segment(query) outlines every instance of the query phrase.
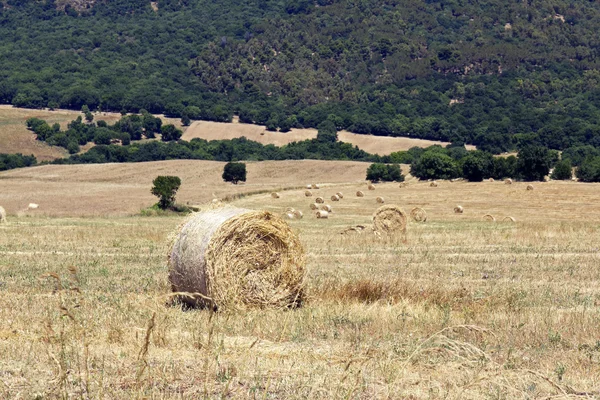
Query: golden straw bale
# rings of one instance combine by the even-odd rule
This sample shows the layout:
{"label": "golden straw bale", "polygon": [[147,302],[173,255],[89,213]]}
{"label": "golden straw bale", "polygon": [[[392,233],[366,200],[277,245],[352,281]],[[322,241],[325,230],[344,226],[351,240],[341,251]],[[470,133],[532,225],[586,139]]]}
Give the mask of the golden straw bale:
{"label": "golden straw bale", "polygon": [[419,207],[416,207],[412,209],[410,214],[414,221],[417,222],[426,222],[427,220],[427,215],[424,209],[423,209]]}
{"label": "golden straw bale", "polygon": [[438,187],[438,183],[436,181],[432,181],[430,184],[430,187]]}
{"label": "golden straw bale", "polygon": [[181,301],[190,305],[217,309],[238,309],[271,307],[282,308],[293,307],[302,303],[305,272],[305,254],[300,240],[283,219],[267,211],[254,211],[236,208],[225,207],[195,213],[176,231],[169,253],[169,282]]}
{"label": "golden straw bale", "polygon": [[0,223],[4,223],[7,222],[6,216],[6,212],[4,208],[0,206]]}
{"label": "golden straw bale", "polygon": [[509,179],[505,179],[504,183],[508,185],[512,184],[513,183],[512,179],[508,178]]}
{"label": "golden straw bale", "polygon": [[302,219],[303,217],[303,213],[299,210],[294,210],[294,212],[293,213],[296,219]]}
{"label": "golden straw bale", "polygon": [[527,185],[526,189],[527,191],[531,191],[534,190],[534,186],[530,184],[528,185]]}
{"label": "golden straw bale", "polygon": [[322,197],[317,197],[315,200],[315,202],[319,204],[323,204],[324,202],[324,198]]}
{"label": "golden straw bale", "polygon": [[405,182],[403,182],[399,184],[399,188],[403,188],[407,187],[408,184]]}
{"label": "golden straw bale", "polygon": [[293,212],[288,212],[283,215],[288,219],[295,219],[295,216]]}
{"label": "golden straw bale", "polygon": [[488,181],[491,182],[495,182],[494,178],[489,178]]}
{"label": "golden straw bale", "polygon": [[381,204],[385,203],[385,201],[383,197],[377,197],[376,200],[377,203]]}
{"label": "golden straw bale", "polygon": [[341,199],[345,198],[344,197],[342,192],[337,192],[336,195]]}
{"label": "golden straw bale", "polygon": [[374,228],[376,232],[389,234],[404,233],[406,232],[407,220],[407,214],[401,209],[394,205],[384,205],[377,209],[373,216],[373,220]]}
{"label": "golden straw bale", "polygon": [[310,188],[315,189],[320,189],[320,185],[318,184],[313,184],[311,185],[312,187]]}
{"label": "golden straw bale", "polygon": [[320,210],[316,212],[316,217],[319,219],[327,219],[329,215],[330,214],[326,211],[324,210]]}
{"label": "golden straw bale", "polygon": [[318,208],[318,204],[316,203],[311,203],[310,208],[312,210],[317,210]]}
{"label": "golden straw bale", "polygon": [[485,221],[494,222],[496,221],[496,219],[493,215],[489,214],[487,214],[483,216],[483,220]]}
{"label": "golden straw bale", "polygon": [[368,183],[368,190],[373,190],[377,189],[375,187],[375,184],[374,186],[371,182],[369,185]]}
{"label": "golden straw bale", "polygon": [[514,217],[510,216],[505,216],[507,217],[504,217],[502,221],[507,222],[516,222],[516,219]]}
{"label": "golden straw bale", "polygon": [[279,199],[281,197],[279,193],[275,192],[273,192],[272,194],[271,192],[271,197],[275,199]]}
{"label": "golden straw bale", "polygon": [[458,205],[454,207],[454,213],[462,214],[463,212],[464,211],[462,206]]}
{"label": "golden straw bale", "polygon": [[311,184],[307,184],[309,185],[306,185],[306,189],[308,190],[312,189],[312,185]]}
{"label": "golden straw bale", "polygon": [[340,197],[336,194],[336,195],[331,196],[331,201],[340,201]]}
{"label": "golden straw bale", "polygon": [[330,205],[324,204],[320,206],[320,210],[323,210],[328,212],[329,213],[333,212],[332,211],[332,209]]}
{"label": "golden straw bale", "polygon": [[307,190],[304,193],[306,197],[310,197],[314,195],[313,194],[311,191]]}
{"label": "golden straw bale", "polygon": [[364,197],[364,193],[361,191],[357,191],[356,194],[357,197]]}

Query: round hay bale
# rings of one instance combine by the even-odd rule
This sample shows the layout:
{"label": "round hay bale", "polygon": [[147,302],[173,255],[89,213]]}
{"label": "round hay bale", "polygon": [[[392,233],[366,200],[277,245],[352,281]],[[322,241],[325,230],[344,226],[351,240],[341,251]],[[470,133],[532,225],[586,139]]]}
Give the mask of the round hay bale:
{"label": "round hay bale", "polygon": [[327,219],[329,215],[330,214],[326,211],[324,210],[320,210],[316,212],[316,215],[317,219]]}
{"label": "round hay bale", "polygon": [[492,178],[489,178],[488,181],[490,182],[494,182],[496,181]]}
{"label": "round hay bale", "polygon": [[462,212],[464,211],[462,206],[458,205],[454,207],[454,213],[460,214],[464,213]]}
{"label": "round hay bale", "polygon": [[324,203],[324,198],[322,197],[318,197],[315,199],[315,203],[322,204]]}
{"label": "round hay bale", "polygon": [[513,183],[512,179],[508,178],[509,179],[505,179],[504,183],[508,185],[512,184]]}
{"label": "round hay bale", "polygon": [[376,189],[374,185],[372,183],[368,185],[368,190],[374,190]]}
{"label": "round hay bale", "polygon": [[332,209],[330,205],[324,204],[320,206],[320,210],[327,211],[329,213],[333,212],[332,211]]}
{"label": "round hay bale", "polygon": [[410,214],[412,218],[415,222],[426,222],[427,220],[427,215],[424,209],[423,209],[419,207],[416,207],[412,209]]}
{"label": "round hay bale", "polygon": [[331,196],[331,201],[340,201],[340,197],[336,194],[336,195]]}
{"label": "round hay bale", "polygon": [[342,192],[337,192],[336,195],[341,199],[345,198],[344,197]]}
{"label": "round hay bale", "polygon": [[311,203],[310,208],[312,210],[317,210],[318,208],[318,204],[316,203]]}
{"label": "round hay bale", "polygon": [[269,212],[225,207],[195,214],[184,223],[176,233],[169,255],[169,280],[175,293],[184,292],[179,295],[180,300],[192,306],[240,309],[255,307],[294,307],[302,303],[305,271],[305,254],[300,240],[284,220]]}
{"label": "round hay bale", "polygon": [[288,219],[295,219],[295,216],[293,212],[288,212],[283,215]]}
{"label": "round hay bale", "polygon": [[535,189],[534,188],[533,185],[529,184],[530,185],[527,185],[526,189],[527,191],[531,191]]}
{"label": "round hay bale", "polygon": [[299,210],[295,210],[293,213],[296,219],[302,219],[303,217],[303,213]]}
{"label": "round hay bale", "polygon": [[502,221],[505,222],[516,222],[516,219],[514,217],[510,216],[505,216],[507,217],[504,217]]}
{"label": "round hay bale", "polygon": [[494,216],[490,214],[487,214],[483,216],[483,219],[484,221],[495,222],[496,220]]}
{"label": "round hay bale", "polygon": [[6,223],[7,221],[6,216],[6,212],[4,208],[0,206],[0,223]]}
{"label": "round hay bale", "polygon": [[273,192],[272,194],[271,192],[271,197],[275,199],[279,199],[281,197],[279,193],[275,192]]}
{"label": "round hay bale", "polygon": [[385,201],[383,197],[377,197],[376,200],[377,203],[381,204],[385,203]]}
{"label": "round hay bale", "polygon": [[311,191],[307,190],[306,190],[304,194],[305,194],[306,197],[312,197],[313,195],[313,193]]}
{"label": "round hay bale", "polygon": [[34,209],[38,209],[39,207],[39,205],[35,203],[31,203],[28,205],[28,209],[32,210]]}
{"label": "round hay bale", "polygon": [[373,223],[376,232],[390,234],[403,233],[406,231],[407,221],[407,214],[401,209],[394,205],[384,205],[377,209],[373,216]]}
{"label": "round hay bale", "polygon": [[399,188],[405,188],[408,184],[406,182],[402,182],[401,184],[400,182]]}
{"label": "round hay bale", "polygon": [[364,197],[364,193],[361,191],[357,191],[356,194],[357,197]]}
{"label": "round hay bale", "polygon": [[436,181],[432,181],[430,184],[430,187],[438,187],[438,183]]}
{"label": "round hay bale", "polygon": [[312,190],[312,186],[313,185],[310,184],[306,185],[306,189],[310,190],[311,188]]}
{"label": "round hay bale", "polygon": [[320,188],[319,184],[312,184],[311,187],[313,189],[320,189]]}
{"label": "round hay bale", "polygon": [[292,214],[295,210],[295,209],[291,207],[287,207],[285,211],[288,212],[292,212]]}

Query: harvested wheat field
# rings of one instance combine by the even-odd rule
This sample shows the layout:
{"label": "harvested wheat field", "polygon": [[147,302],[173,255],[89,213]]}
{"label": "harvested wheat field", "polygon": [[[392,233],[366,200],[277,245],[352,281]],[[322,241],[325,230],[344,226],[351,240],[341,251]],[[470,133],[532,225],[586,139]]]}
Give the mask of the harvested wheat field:
{"label": "harvested wheat field", "polygon": [[[329,219],[316,220],[304,195],[306,181],[317,180],[333,191],[352,193],[365,187],[364,174],[342,175],[338,183],[330,181],[337,175],[317,164],[249,164],[248,185],[259,179],[256,168],[277,184],[296,181],[292,171],[297,168],[298,188],[286,191],[280,202],[272,202],[266,191],[229,201],[233,206],[282,214],[290,206],[313,217],[286,221],[298,234],[306,255],[305,298],[300,309],[253,308],[237,311],[186,310],[170,304],[167,258],[169,236],[186,217],[115,216],[133,212],[125,187],[138,193],[160,169],[189,177],[222,168],[222,164],[181,164],[171,162],[142,166],[108,166],[105,181],[93,180],[94,172],[81,167],[68,179],[57,176],[56,166],[1,173],[3,190],[0,201],[11,215],[10,196],[16,196],[15,186],[65,184],[112,185],[115,198],[121,199],[96,216],[70,217],[66,208],[35,200],[63,217],[13,216],[0,229],[0,398],[133,398],[190,399],[202,398],[321,399],[489,399],[596,398],[600,395],[600,272],[599,266],[600,186],[573,182],[538,183],[534,192],[527,192],[525,183],[445,183],[433,192],[427,182],[413,182],[401,190],[397,184],[378,184],[376,194],[407,211],[420,206],[427,214],[427,222],[408,221],[406,235],[377,235],[372,230],[372,216],[377,208],[374,192],[365,191],[365,197],[346,196]],[[85,190],[80,187],[63,200],[53,194],[52,201],[70,203]],[[357,224],[368,228],[351,236],[338,234]],[[493,225],[480,220],[483,214],[493,214],[498,220]],[[452,212],[457,203],[465,207],[463,215]],[[355,167],[341,163],[340,174]],[[86,211],[74,203],[73,215]],[[505,216],[513,216],[517,222],[501,222]],[[239,188],[229,185],[230,193],[240,193]],[[322,173],[302,174],[313,169]]]}
{"label": "harvested wheat field", "polygon": [[[273,144],[277,146],[282,146],[297,141],[316,138],[317,129],[292,129],[286,133],[267,131],[265,126],[240,123],[236,117],[232,123],[223,123],[208,121],[195,121],[187,128],[181,139],[189,141],[194,138],[201,138],[207,140],[233,139],[244,136],[248,139],[264,144]],[[338,140],[357,146],[362,150],[375,154],[386,155],[398,151],[407,150],[413,147],[426,147],[437,144],[444,146],[450,143],[445,142],[401,137],[388,137],[358,134],[345,131],[339,131]],[[475,146],[467,146],[468,149],[475,149]]]}

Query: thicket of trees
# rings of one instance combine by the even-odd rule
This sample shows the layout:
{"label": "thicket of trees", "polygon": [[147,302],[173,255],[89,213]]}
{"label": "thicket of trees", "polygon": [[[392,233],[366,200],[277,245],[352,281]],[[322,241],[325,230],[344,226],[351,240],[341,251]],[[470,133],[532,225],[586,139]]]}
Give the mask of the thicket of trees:
{"label": "thicket of trees", "polygon": [[400,166],[397,164],[393,164],[373,163],[367,168],[366,175],[366,179],[372,182],[376,182],[385,181],[391,182],[392,181],[401,182],[405,180],[405,176],[402,174]]}
{"label": "thicket of trees", "polygon": [[[600,2],[588,1],[547,0],[533,2],[430,0],[426,1],[324,0],[238,2],[230,0],[163,0],[155,13],[147,0],[97,2],[87,10],[57,9],[55,1],[8,0],[0,10],[0,102],[23,107],[42,107],[122,111],[160,113],[179,118],[229,121],[237,113],[242,122],[265,124],[270,130],[286,131],[294,127],[317,127],[328,119],[336,128],[379,135],[406,136],[476,144],[480,150],[496,153],[530,145],[558,149],[588,146],[600,149],[600,78],[597,36],[600,18]],[[76,140],[58,135],[51,141],[75,150]],[[97,141],[107,142],[106,131]]]}
{"label": "thicket of trees", "polygon": [[6,154],[0,153],[0,171],[8,170],[13,169],[27,167],[37,164],[37,160],[35,156],[32,155],[28,156],[19,153],[17,154]]}

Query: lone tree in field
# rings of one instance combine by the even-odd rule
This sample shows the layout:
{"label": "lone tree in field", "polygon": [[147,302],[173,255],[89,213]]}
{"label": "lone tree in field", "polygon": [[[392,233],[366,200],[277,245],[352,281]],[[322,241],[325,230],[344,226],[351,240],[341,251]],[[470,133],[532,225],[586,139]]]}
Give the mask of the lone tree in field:
{"label": "lone tree in field", "polygon": [[158,204],[159,208],[165,210],[173,206],[175,202],[175,195],[179,188],[180,188],[181,182],[180,178],[176,176],[159,176],[153,180],[153,188],[151,189],[151,193],[159,198],[159,202]]}
{"label": "lone tree in field", "polygon": [[227,182],[233,182],[231,183],[236,184],[240,181],[246,182],[246,164],[238,162],[228,162],[224,167],[224,172],[223,170],[222,178]]}

